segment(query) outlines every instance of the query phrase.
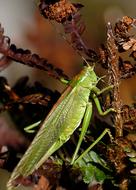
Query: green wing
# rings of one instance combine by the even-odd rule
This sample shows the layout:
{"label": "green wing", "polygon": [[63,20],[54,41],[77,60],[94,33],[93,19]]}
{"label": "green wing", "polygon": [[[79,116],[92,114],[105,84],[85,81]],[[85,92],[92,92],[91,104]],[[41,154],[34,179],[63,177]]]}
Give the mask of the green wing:
{"label": "green wing", "polygon": [[80,124],[84,114],[86,107],[86,103],[88,102],[89,94],[89,90],[83,88],[79,86],[74,87],[72,90],[70,86],[69,86],[54,106],[46,118],[41,125],[41,127],[28,149],[19,163],[13,172],[10,179],[9,184],[15,179],[20,176],[27,176],[31,174],[34,170],[39,168],[46,159],[66,142],[70,137],[70,136],[74,131]]}

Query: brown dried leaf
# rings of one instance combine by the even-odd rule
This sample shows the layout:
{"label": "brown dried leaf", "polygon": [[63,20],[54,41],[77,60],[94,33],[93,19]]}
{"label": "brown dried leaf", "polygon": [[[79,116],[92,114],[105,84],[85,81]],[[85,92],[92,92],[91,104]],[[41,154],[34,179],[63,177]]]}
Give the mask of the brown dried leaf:
{"label": "brown dried leaf", "polygon": [[130,58],[131,56],[136,62],[136,51],[134,51],[130,54]]}
{"label": "brown dried leaf", "polygon": [[[10,41],[9,37],[5,36],[4,35],[4,29],[3,29],[0,24],[0,53],[1,53],[12,60],[13,60],[20,63],[27,65],[31,67],[34,67],[42,70],[47,71],[48,74],[57,79],[63,78],[68,79],[68,78],[61,69],[57,68],[55,68],[52,64],[48,63],[48,61],[44,58],[40,58],[39,55],[35,54],[32,54],[30,50],[26,49],[27,50],[20,49],[22,48],[17,48],[15,45],[10,43]],[[57,73],[57,69],[61,70],[61,75]]]}
{"label": "brown dried leaf", "polygon": [[132,36],[129,32],[131,28],[136,26],[136,19],[130,18],[132,17],[124,16],[122,19],[117,22],[114,29],[116,38],[116,42],[118,45],[119,51],[126,51],[130,49],[132,49],[132,51],[135,51],[136,49],[136,39],[132,38]]}
{"label": "brown dried leaf", "polygon": [[78,4],[73,3],[73,4],[67,0],[61,0],[53,2],[52,1],[46,2],[42,0],[40,2],[39,8],[42,15],[46,18],[51,20],[55,20],[58,22],[63,24],[64,30],[67,35],[69,34],[71,39],[68,43],[72,45],[73,49],[77,51],[78,54],[83,58],[82,53],[86,55],[91,59],[86,60],[92,62],[96,61],[96,57],[98,61],[98,59],[97,55],[93,56],[89,52],[90,49],[86,46],[81,36],[85,30],[85,25],[83,21],[81,21],[81,14],[79,13],[79,9],[83,7],[81,4],[77,3]]}
{"label": "brown dried leaf", "polygon": [[[78,7],[80,6],[74,6],[77,4],[72,4],[70,1],[66,0],[60,0],[56,2],[53,1],[47,2],[43,0],[41,0],[40,3],[39,8],[42,15],[46,18],[50,20],[55,20],[57,22],[62,23],[71,18],[72,18],[72,14],[73,15],[78,11]],[[81,6],[80,7],[81,9]]]}
{"label": "brown dried leaf", "polygon": [[136,75],[136,69],[135,65],[132,65],[130,61],[123,61],[123,60],[120,56],[119,59],[119,67],[121,78],[122,79],[129,78],[133,76],[135,73]]}
{"label": "brown dried leaf", "polygon": [[0,59],[0,71],[2,71],[10,65],[11,61],[8,57],[4,56],[3,55]]}
{"label": "brown dried leaf", "polygon": [[127,156],[125,152],[125,148],[130,148],[131,150],[132,145],[130,141],[122,137],[118,137],[120,138],[117,138],[115,142],[110,145],[107,150],[107,154],[109,161],[115,168],[117,173],[120,174],[118,173],[122,174],[120,173],[125,172],[126,166],[127,168],[126,161]]}
{"label": "brown dried leaf", "polygon": [[130,49],[131,47],[133,51],[136,51],[136,39],[132,38],[130,38],[130,40],[122,45],[123,49],[126,51]]}
{"label": "brown dried leaf", "polygon": [[123,105],[121,114],[122,116],[123,121],[124,125],[124,129],[130,130],[133,131],[131,130],[136,130],[136,109],[134,105],[133,106]]}
{"label": "brown dried leaf", "polygon": [[28,95],[22,98],[21,98],[17,101],[14,103],[22,103],[29,104],[27,103],[33,104],[37,104],[45,106],[47,106],[49,101],[50,101],[50,97],[49,96],[45,96],[45,95],[38,93],[40,94],[34,94]]}
{"label": "brown dried leaf", "polygon": [[120,81],[120,72],[118,64],[119,60],[119,57],[115,40],[115,36],[114,36],[112,28],[110,23],[108,23],[107,28],[108,28],[107,35],[107,43],[108,61],[108,71],[110,75],[109,82],[109,84],[115,85],[114,86],[112,93],[113,99],[112,103],[113,107],[117,112],[115,115],[115,123],[114,123],[116,130],[116,137],[124,135],[123,134],[123,124],[121,115],[122,101],[121,101],[119,85]]}
{"label": "brown dried leaf", "polygon": [[43,176],[41,176],[37,185],[34,185],[36,186],[32,189],[35,190],[50,190],[51,188],[48,180],[46,180],[48,179]]}
{"label": "brown dried leaf", "polygon": [[[3,106],[1,107],[0,108],[0,112],[6,111],[10,109],[16,104],[21,104],[19,103],[24,104],[34,104],[38,105],[47,106],[50,100],[51,100],[50,97],[51,96],[46,96],[42,94],[38,93],[39,94],[33,94],[25,96],[21,98],[19,98],[16,100],[9,102]],[[22,108],[22,104],[19,108],[22,110],[23,106]]]}

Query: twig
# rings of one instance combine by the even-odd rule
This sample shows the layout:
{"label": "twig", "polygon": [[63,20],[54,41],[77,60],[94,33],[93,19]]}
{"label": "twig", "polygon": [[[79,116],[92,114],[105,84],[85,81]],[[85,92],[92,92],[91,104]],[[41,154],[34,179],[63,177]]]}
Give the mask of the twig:
{"label": "twig", "polygon": [[113,106],[114,108],[117,112],[115,116],[115,122],[116,138],[123,136],[123,123],[121,113],[122,103],[120,95],[119,82],[120,84],[120,73],[118,64],[119,60],[119,57],[117,48],[115,43],[115,39],[113,33],[112,28],[110,23],[108,23],[107,28],[108,29],[107,34],[107,41],[108,55],[109,53],[108,60],[108,66],[110,74],[109,83],[114,85],[113,94]]}

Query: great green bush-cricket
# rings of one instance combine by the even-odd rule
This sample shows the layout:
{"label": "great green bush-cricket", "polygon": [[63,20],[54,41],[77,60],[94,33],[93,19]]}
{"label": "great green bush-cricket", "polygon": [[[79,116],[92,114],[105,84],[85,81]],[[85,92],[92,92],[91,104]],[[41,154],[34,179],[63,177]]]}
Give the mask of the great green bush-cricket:
{"label": "great green bush-cricket", "polygon": [[66,89],[61,96],[57,102],[53,107],[45,119],[41,124],[39,131],[26,152],[14,170],[9,181],[7,185],[8,190],[14,189],[12,183],[16,179],[21,176],[25,177],[33,173],[37,169],[57,150],[66,142],[67,142],[76,129],[82,123],[82,127],[80,136],[74,153],[70,164],[74,164],[75,160],[77,159],[78,151],[82,142],[84,136],[86,132],[89,125],[92,114],[93,100],[95,103],[97,108],[100,115],[105,115],[114,110],[113,108],[108,109],[103,112],[101,108],[100,103],[97,96],[107,90],[111,89],[113,86],[109,86],[101,90],[97,88],[97,84],[99,80],[94,70],[94,66],[84,66],[83,70],[78,74],[70,81],[69,81]]}

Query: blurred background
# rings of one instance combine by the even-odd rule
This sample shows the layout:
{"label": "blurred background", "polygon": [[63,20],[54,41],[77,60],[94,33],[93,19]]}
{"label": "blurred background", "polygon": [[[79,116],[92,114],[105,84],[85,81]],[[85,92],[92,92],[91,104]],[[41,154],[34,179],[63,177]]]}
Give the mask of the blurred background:
{"label": "blurred background", "polygon": [[[0,0],[0,21],[5,30],[5,34],[9,36],[15,44],[19,47],[30,49],[34,52],[39,53],[41,56],[46,58],[52,63],[63,69],[67,75],[71,77],[78,72],[81,68],[81,58],[75,55],[76,54],[58,34],[56,34],[56,29],[47,21],[40,16],[37,7],[37,0]],[[127,0],[89,0],[84,0],[76,1],[71,2],[79,2],[85,5],[81,11],[87,28],[84,34],[84,38],[88,46],[97,51],[100,44],[105,42],[106,38],[106,24],[109,20],[112,23],[114,23],[124,15],[135,17],[135,11],[136,1],[134,0],[129,1]],[[17,63],[13,63],[0,74],[1,75],[5,75],[12,86],[18,78],[25,75],[29,75],[31,80],[39,80],[47,86],[54,89],[62,90],[63,86],[58,82],[48,77],[45,72],[39,71]],[[121,89],[124,89],[122,94],[123,98],[127,103],[131,102],[131,94],[135,94],[136,88],[134,84],[133,79],[129,79],[122,83]],[[126,90],[126,86],[127,82],[132,83],[132,87],[127,87],[132,89]]]}
{"label": "blurred background", "polygon": [[[54,27],[46,20],[41,17],[37,8],[37,0],[0,0],[0,22],[5,30],[5,34],[11,38],[12,43],[14,43],[19,47],[26,49],[30,49],[34,52],[39,54],[43,57],[47,58],[49,62],[63,69],[68,76],[72,77],[81,69],[82,65],[82,60],[63,39],[63,38],[55,32],[60,29],[58,25]],[[86,30],[84,34],[84,39],[87,45],[91,48],[97,51],[100,44],[106,42],[106,23],[110,21],[113,24],[119,19],[123,16],[127,15],[131,17],[135,17],[136,16],[135,12],[136,2],[135,0],[109,0],[83,0],[77,1],[71,2],[79,2],[85,5],[81,12],[84,20],[86,24]],[[4,70],[0,72],[0,76],[5,76],[12,87],[18,79],[23,76],[30,76],[30,84],[34,81],[40,81],[43,85],[52,89],[59,90],[60,92],[65,88],[61,83],[50,77],[44,72],[18,63],[12,63]],[[121,82],[121,92],[122,100],[124,104],[129,104],[134,102],[133,98],[136,94],[136,84],[135,86],[136,77],[134,77]],[[0,171],[0,178],[4,175],[2,170],[2,175]],[[3,189],[0,186],[0,190],[5,190]],[[99,76],[99,69],[98,74]]]}

